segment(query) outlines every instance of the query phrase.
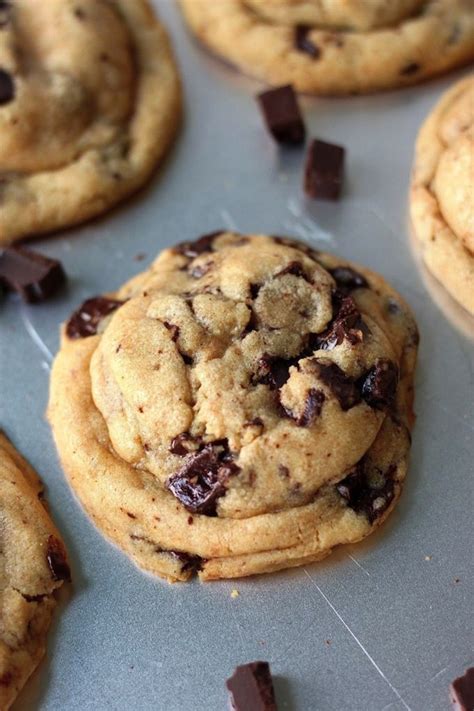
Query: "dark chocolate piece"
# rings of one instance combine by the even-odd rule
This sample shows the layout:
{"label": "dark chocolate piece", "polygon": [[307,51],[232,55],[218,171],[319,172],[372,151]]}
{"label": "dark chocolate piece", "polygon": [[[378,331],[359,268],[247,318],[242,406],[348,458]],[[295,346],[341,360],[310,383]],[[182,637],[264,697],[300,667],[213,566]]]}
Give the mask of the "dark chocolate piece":
{"label": "dark chocolate piece", "polygon": [[302,262],[295,261],[291,261],[288,265],[275,275],[275,277],[280,277],[289,274],[302,278],[309,282],[309,280],[303,268]]}
{"label": "dark chocolate piece", "polygon": [[49,535],[47,543],[46,558],[53,579],[57,581],[65,581],[69,582],[71,579],[71,575],[69,566],[67,562],[66,552],[62,543],[59,539],[52,535]]}
{"label": "dark chocolate piece", "polygon": [[313,27],[301,24],[296,26],[295,31],[295,37],[294,42],[297,49],[309,55],[314,59],[318,59],[321,55],[321,50],[314,42],[309,39],[309,33]]}
{"label": "dark chocolate piece", "polygon": [[369,477],[366,471],[364,460],[361,460],[347,476],[336,487],[338,492],[346,501],[348,506],[358,513],[363,513],[372,524],[387,509],[394,496],[394,484],[393,475],[396,469],[395,465],[390,466],[386,473],[377,472],[378,476]]}
{"label": "dark chocolate piece", "polygon": [[419,64],[415,62],[413,62],[408,64],[400,70],[400,74],[404,76],[410,76],[417,73],[420,69],[421,68]]}
{"label": "dark chocolate piece", "polygon": [[340,294],[336,294],[334,298],[334,307],[335,315],[325,331],[312,337],[312,343],[314,350],[318,349],[323,350],[331,350],[337,346],[342,344],[346,338],[352,346],[362,341],[367,329],[363,321],[360,313],[353,299],[349,296],[340,298]]}
{"label": "dark chocolate piece", "polygon": [[361,393],[355,381],[344,373],[344,372],[339,366],[332,362],[321,359],[313,359],[310,363],[316,367],[319,377],[325,385],[327,385],[333,394],[337,399],[343,411],[347,411],[361,402]]}
{"label": "dark chocolate piece", "polygon": [[97,334],[98,328],[101,321],[120,307],[125,302],[106,297],[98,296],[87,300],[73,313],[68,322],[66,328],[66,333],[69,338],[76,339],[89,337]]}
{"label": "dark chocolate piece", "polygon": [[267,128],[278,143],[297,145],[303,143],[305,139],[305,127],[294,90],[290,84],[260,93],[257,97]]}
{"label": "dark chocolate piece", "polygon": [[257,373],[253,382],[267,385],[273,390],[279,389],[286,383],[290,376],[289,372],[290,368],[298,362],[298,358],[287,359],[271,356],[267,354],[263,354],[257,364]]}
{"label": "dark chocolate piece", "polygon": [[9,247],[0,252],[0,281],[7,289],[15,291],[27,302],[34,303],[41,301],[56,293],[65,282],[66,278],[63,268],[60,262],[23,247]]}
{"label": "dark chocolate piece", "polygon": [[174,248],[174,251],[187,257],[193,259],[201,254],[213,251],[213,243],[216,237],[217,237],[225,231],[223,230],[219,230],[214,232],[206,234],[193,241],[189,241],[177,244]]}
{"label": "dark chocolate piece", "polygon": [[285,408],[284,408],[286,415],[295,420],[296,425],[300,427],[310,427],[320,415],[325,399],[325,394],[320,390],[312,387],[307,393],[304,408],[300,416],[295,418],[293,414]]}
{"label": "dark chocolate piece", "polygon": [[349,267],[336,267],[335,269],[327,269],[336,282],[339,291],[346,294],[353,290],[360,288],[369,288],[369,284],[364,276],[355,270]]}
{"label": "dark chocolate piece", "polygon": [[241,469],[232,461],[232,456],[228,448],[227,440],[222,440],[205,445],[200,451],[189,455],[180,470],[169,478],[166,485],[173,495],[182,503],[184,507],[192,513],[197,513],[212,516],[216,515],[217,500],[226,494],[226,485],[230,477],[237,474]]}
{"label": "dark chocolate piece", "polygon": [[469,667],[463,675],[455,679],[450,686],[450,700],[454,711],[474,711],[474,667]]}
{"label": "dark chocolate piece", "polygon": [[0,0],[0,29],[4,28],[9,23],[11,14],[11,3],[7,0]]}
{"label": "dark chocolate piece", "polygon": [[201,567],[203,560],[201,557],[193,555],[179,551],[170,550],[168,551],[170,555],[181,563],[181,572],[189,572],[193,573],[198,571]]}
{"label": "dark chocolate piece", "polygon": [[0,68],[0,106],[4,105],[10,102],[14,99],[15,95],[15,85],[11,74]]}
{"label": "dark chocolate piece", "polygon": [[345,152],[345,148],[316,139],[311,142],[308,151],[305,172],[304,187],[306,192],[310,197],[318,199],[338,200],[340,196],[342,187]]}
{"label": "dark chocolate piece", "polygon": [[270,668],[268,662],[261,661],[257,661],[236,667],[232,677],[225,682],[230,695],[231,706],[234,711],[278,711]]}
{"label": "dark chocolate piece", "polygon": [[197,448],[198,442],[189,432],[184,432],[174,437],[169,448],[169,451],[174,454],[180,456],[185,456]]}
{"label": "dark chocolate piece", "polygon": [[387,359],[380,358],[376,360],[375,364],[363,378],[362,387],[362,397],[370,406],[376,409],[385,409],[393,406],[395,399],[398,382],[398,369],[394,363]]}

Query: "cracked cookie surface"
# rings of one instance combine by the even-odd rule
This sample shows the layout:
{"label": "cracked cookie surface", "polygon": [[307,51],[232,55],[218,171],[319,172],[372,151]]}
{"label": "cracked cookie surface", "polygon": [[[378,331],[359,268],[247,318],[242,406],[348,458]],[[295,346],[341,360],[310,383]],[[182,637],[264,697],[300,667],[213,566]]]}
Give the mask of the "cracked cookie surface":
{"label": "cracked cookie surface", "polygon": [[173,580],[186,579],[197,569],[202,579],[240,576],[280,569],[320,559],[336,545],[361,539],[382,522],[398,498],[406,471],[412,416],[412,381],[417,349],[417,329],[407,305],[380,276],[287,238],[220,232],[163,251],[148,270],[111,295],[86,301],[63,328],[61,349],[52,372],[49,415],[61,460],[73,488],[100,529],[144,568]]}
{"label": "cracked cookie surface", "polygon": [[292,84],[297,91],[319,94],[363,93],[413,84],[474,59],[474,14],[471,0],[397,0],[389,3],[384,0],[241,0],[180,0],[182,11],[191,29],[208,48],[246,73],[275,85]]}
{"label": "cracked cookie surface", "polygon": [[421,128],[417,141],[410,196],[410,211],[416,239],[421,249],[422,256],[427,267],[446,289],[469,313],[474,314],[474,74],[459,81],[444,94]]}
{"label": "cracked cookie surface", "polygon": [[64,545],[42,502],[43,488],[37,475],[0,431],[0,708],[4,711],[9,708],[45,653],[46,637],[56,603],[54,593],[70,576]]}
{"label": "cracked cookie surface", "polygon": [[179,81],[168,38],[164,29],[154,16],[147,0],[50,0],[46,3],[33,0],[17,0],[0,3],[0,246],[17,239],[74,225],[102,213],[143,185],[165,152],[174,135],[180,114],[180,96]]}

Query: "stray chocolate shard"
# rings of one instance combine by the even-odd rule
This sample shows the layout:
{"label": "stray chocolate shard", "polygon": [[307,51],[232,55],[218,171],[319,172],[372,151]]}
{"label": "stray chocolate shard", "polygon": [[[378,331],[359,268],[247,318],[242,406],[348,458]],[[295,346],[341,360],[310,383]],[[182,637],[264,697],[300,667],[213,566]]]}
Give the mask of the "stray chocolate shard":
{"label": "stray chocolate shard", "polygon": [[309,33],[313,28],[310,26],[300,24],[295,27],[295,35],[294,42],[297,49],[309,55],[314,59],[320,58],[321,54],[321,50],[313,41],[309,39]]}
{"label": "stray chocolate shard", "polygon": [[260,93],[257,97],[267,128],[277,142],[284,144],[298,145],[303,143],[305,139],[305,127],[294,90],[290,84]]}
{"label": "stray chocolate shard", "polygon": [[314,350],[331,350],[337,346],[342,344],[345,339],[352,345],[355,345],[363,340],[367,330],[360,313],[354,301],[350,296],[342,297],[337,292],[333,299],[333,305],[335,313],[332,320],[327,328],[321,333],[312,336],[311,341]]}
{"label": "stray chocolate shard", "polygon": [[349,267],[336,267],[336,268],[328,270],[329,272],[336,282],[339,291],[347,295],[351,291],[360,288],[369,288],[369,284],[364,276],[355,270]]}
{"label": "stray chocolate shard", "polygon": [[11,74],[0,68],[0,106],[4,105],[11,102],[15,96],[15,86],[14,81]]}
{"label": "stray chocolate shard", "polygon": [[345,153],[345,148],[316,139],[311,142],[308,150],[305,171],[304,188],[308,196],[317,199],[338,200],[340,196],[342,188]]}
{"label": "stray chocolate shard", "polygon": [[56,581],[64,581],[69,582],[71,579],[71,575],[69,566],[67,562],[67,558],[65,549],[61,541],[53,535],[49,535],[47,543],[46,558],[52,577]]}
{"label": "stray chocolate shard", "polygon": [[171,550],[167,552],[174,558],[180,562],[181,566],[181,572],[188,572],[193,573],[199,571],[204,560],[200,556],[192,555],[184,552]]}
{"label": "stray chocolate shard", "polygon": [[225,231],[223,230],[219,230],[214,232],[206,234],[193,241],[189,241],[177,244],[174,248],[174,251],[187,257],[192,259],[204,253],[213,251],[213,244],[215,239]]}
{"label": "stray chocolate shard", "polygon": [[98,328],[101,321],[120,307],[125,302],[107,297],[98,296],[87,300],[73,313],[68,322],[66,328],[66,333],[69,338],[76,339],[89,337],[97,334]]}
{"label": "stray chocolate shard", "polygon": [[463,675],[455,679],[450,686],[450,700],[454,711],[474,711],[474,667],[469,667]]}
{"label": "stray chocolate shard", "polygon": [[257,661],[236,667],[232,677],[225,682],[230,695],[231,706],[234,711],[278,711],[276,702],[269,662]]}
{"label": "stray chocolate shard", "polygon": [[344,372],[337,364],[325,359],[318,359],[314,358],[309,362],[315,368],[320,379],[331,391],[338,401],[343,411],[347,411],[361,402],[361,393],[355,381],[344,373]]}
{"label": "stray chocolate shard", "polygon": [[9,247],[0,252],[0,283],[7,289],[17,292],[26,302],[36,303],[46,299],[56,293],[66,280],[66,275],[60,262],[23,247]]}
{"label": "stray chocolate shard", "polygon": [[205,445],[201,451],[189,455],[180,470],[169,478],[166,485],[171,492],[183,505],[189,512],[212,516],[216,516],[217,499],[225,495],[227,483],[230,477],[238,474],[240,468],[234,463],[226,439]]}
{"label": "stray chocolate shard", "polygon": [[263,354],[258,361],[257,366],[257,372],[253,382],[267,385],[273,390],[281,388],[288,380],[290,376],[289,369],[297,363],[297,358],[293,359],[287,359],[271,356],[268,354]]}
{"label": "stray chocolate shard", "polygon": [[386,409],[393,406],[395,399],[398,382],[398,369],[394,363],[387,359],[380,358],[376,360],[375,364],[364,377],[362,383],[362,397],[370,406],[376,409]]}
{"label": "stray chocolate shard", "polygon": [[406,65],[400,70],[400,74],[404,76],[410,76],[415,74],[421,69],[420,64],[416,63],[417,62],[413,62]]}
{"label": "stray chocolate shard", "polygon": [[366,471],[364,460],[361,460],[354,468],[336,487],[339,494],[356,513],[363,513],[371,524],[384,513],[389,506],[394,496],[394,484],[393,475],[396,469],[395,465],[391,465],[386,473],[378,472],[378,477],[369,477]]}

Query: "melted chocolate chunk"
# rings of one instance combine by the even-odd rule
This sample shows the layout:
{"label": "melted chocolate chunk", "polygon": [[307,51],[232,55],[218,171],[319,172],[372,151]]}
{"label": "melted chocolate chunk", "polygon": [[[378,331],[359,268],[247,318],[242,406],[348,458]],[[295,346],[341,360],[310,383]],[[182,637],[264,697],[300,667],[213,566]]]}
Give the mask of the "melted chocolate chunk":
{"label": "melted chocolate chunk", "polygon": [[175,342],[178,340],[180,333],[180,328],[176,325],[170,323],[166,321],[162,323],[166,328],[166,329],[170,331],[171,335],[172,341]]}
{"label": "melted chocolate chunk", "polygon": [[286,359],[271,356],[267,354],[263,354],[257,364],[257,373],[254,379],[254,383],[264,384],[269,386],[273,390],[281,388],[288,380],[290,375],[289,372],[290,368],[298,362],[298,358]]}
{"label": "melted chocolate chunk", "polygon": [[362,397],[370,406],[376,409],[384,409],[392,407],[394,403],[398,382],[398,369],[394,363],[387,359],[377,359],[375,364],[363,378],[362,387]]}
{"label": "melted chocolate chunk", "polygon": [[170,550],[168,551],[170,555],[181,563],[181,572],[189,572],[194,573],[201,569],[201,567],[203,560],[201,557],[192,555],[179,551]]}
{"label": "melted chocolate chunk", "polygon": [[474,667],[470,667],[466,671],[463,676],[457,678],[450,684],[450,700],[453,707],[453,711],[473,711],[474,707]]}
{"label": "melted chocolate chunk", "polygon": [[190,276],[197,279],[201,278],[211,271],[213,264],[212,262],[207,262],[207,263],[199,265],[192,267],[189,271]]}
{"label": "melted chocolate chunk", "polygon": [[362,341],[367,329],[363,321],[360,313],[354,301],[350,296],[342,297],[337,293],[334,298],[334,304],[335,315],[325,331],[312,337],[312,344],[315,350],[331,350],[337,346],[342,344],[346,339],[352,346]]}
{"label": "melted chocolate chunk", "polygon": [[250,291],[251,297],[252,299],[256,299],[263,285],[259,284],[251,283],[250,286]]}
{"label": "melted chocolate chunk", "polygon": [[351,291],[360,288],[369,288],[369,284],[364,276],[355,270],[349,267],[336,267],[336,268],[328,270],[336,282],[339,291],[347,295]]}
{"label": "melted chocolate chunk", "polygon": [[311,142],[308,150],[305,170],[304,187],[307,194],[311,197],[317,199],[338,200],[341,194],[344,168],[345,148],[316,139]]}
{"label": "melted chocolate chunk", "polygon": [[305,127],[294,90],[290,84],[260,93],[257,97],[268,130],[273,136],[277,142],[284,144],[298,145],[303,143],[305,139]]}
{"label": "melted chocolate chunk", "polygon": [[169,450],[172,453],[179,456],[185,456],[191,452],[196,450],[199,444],[199,440],[195,438],[188,432],[183,432],[175,437],[172,441]]}
{"label": "melted chocolate chunk", "polygon": [[380,476],[376,485],[371,481],[366,471],[364,462],[362,459],[354,468],[350,474],[336,486],[338,492],[346,501],[348,506],[356,512],[365,514],[371,524],[389,507],[394,495],[394,484],[393,475],[396,469],[395,465],[392,465],[384,475],[379,471]]}
{"label": "melted chocolate chunk", "polygon": [[310,427],[320,415],[325,400],[325,396],[323,392],[315,388],[311,388],[307,393],[304,408],[300,416],[295,418],[293,414],[284,408],[287,415],[295,420],[296,425],[300,427]]}
{"label": "melted chocolate chunk", "polygon": [[321,54],[321,50],[314,42],[309,39],[309,33],[312,29],[312,26],[302,25],[296,25],[294,42],[297,49],[309,55],[314,59],[320,58]]}
{"label": "melted chocolate chunk", "polygon": [[235,670],[231,678],[227,680],[226,685],[230,695],[231,704],[234,711],[277,711],[277,707],[272,678],[268,662],[260,661],[238,666]]}
{"label": "melted chocolate chunk", "polygon": [[215,517],[218,498],[225,496],[227,483],[230,477],[239,473],[240,469],[232,460],[232,455],[228,449],[227,439],[206,445],[199,452],[189,455],[182,468],[168,479],[166,486],[188,511]]}
{"label": "melted chocolate chunk", "polygon": [[23,247],[10,247],[0,252],[0,283],[8,289],[17,292],[26,302],[35,303],[46,299],[55,293],[67,280],[62,266],[60,262]]}
{"label": "melted chocolate chunk", "polygon": [[11,3],[6,0],[0,0],[0,29],[6,27],[10,20],[11,14]]}
{"label": "melted chocolate chunk", "polygon": [[65,581],[69,582],[71,579],[71,575],[64,547],[61,541],[51,534],[48,538],[47,545],[46,558],[52,577],[56,581]]}
{"label": "melted chocolate chunk", "polygon": [[180,243],[174,247],[174,251],[187,257],[193,259],[201,254],[213,251],[213,243],[216,238],[223,233],[223,230],[220,230],[204,235],[197,240]]}
{"label": "melted chocolate chunk", "polygon": [[420,64],[416,63],[417,62],[413,62],[408,64],[400,70],[400,74],[404,76],[410,76],[415,74],[421,69]]}
{"label": "melted chocolate chunk", "polygon": [[343,411],[347,411],[361,402],[361,393],[355,381],[344,373],[344,372],[339,366],[332,362],[319,359],[314,359],[310,362],[315,365],[317,369],[319,377],[325,385],[327,385],[333,394],[337,399]]}
{"label": "melted chocolate chunk", "polygon": [[73,313],[68,322],[66,328],[66,333],[69,338],[76,339],[89,337],[97,334],[98,328],[101,321],[120,307],[125,302],[105,297],[99,296],[87,300],[82,304],[78,310]]}
{"label": "melted chocolate chunk", "polygon": [[15,96],[15,85],[12,77],[9,73],[4,70],[0,68],[0,106],[4,105],[11,102]]}
{"label": "melted chocolate chunk", "polygon": [[309,281],[307,276],[304,271],[303,266],[301,262],[295,261],[291,261],[288,265],[275,275],[275,277],[280,277],[289,274],[305,279],[307,281]]}

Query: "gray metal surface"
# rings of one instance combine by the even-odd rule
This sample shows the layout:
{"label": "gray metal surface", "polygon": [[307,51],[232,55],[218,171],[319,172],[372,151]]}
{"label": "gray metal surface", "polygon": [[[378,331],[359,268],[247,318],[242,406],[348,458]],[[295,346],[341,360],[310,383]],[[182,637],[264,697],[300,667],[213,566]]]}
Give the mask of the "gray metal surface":
{"label": "gray metal surface", "polygon": [[[185,33],[173,2],[157,2],[173,35],[184,78],[187,108],[184,128],[165,166],[147,191],[112,214],[82,228],[37,242],[37,248],[62,260],[71,278],[67,292],[43,306],[25,307],[11,300],[0,306],[0,419],[2,426],[42,475],[54,517],[66,540],[73,561],[74,585],[69,599],[64,598],[49,641],[48,657],[17,702],[15,711],[99,710],[222,711],[227,706],[224,681],[236,664],[261,658],[271,661],[282,709],[289,711],[399,711],[441,711],[448,708],[447,684],[473,660],[469,576],[472,559],[472,407],[474,362],[472,345],[465,333],[467,320],[449,321],[427,291],[409,246],[406,211],[406,195],[414,138],[425,114],[456,75],[415,88],[371,97],[340,100],[303,99],[309,133],[348,147],[348,176],[344,198],[339,204],[306,203],[301,191],[303,151],[279,151],[265,133],[253,97],[259,83],[240,77],[197,47]],[[112,289],[143,268],[162,247],[222,227],[302,236],[319,248],[333,250],[382,272],[405,296],[417,314],[422,338],[417,383],[417,419],[409,477],[401,503],[383,530],[363,544],[339,551],[320,565],[264,577],[203,585],[195,583],[172,586],[141,573],[93,527],[65,483],[44,417],[51,355],[58,349],[58,324],[86,296]],[[136,262],[134,256],[145,252],[146,261]]]}

